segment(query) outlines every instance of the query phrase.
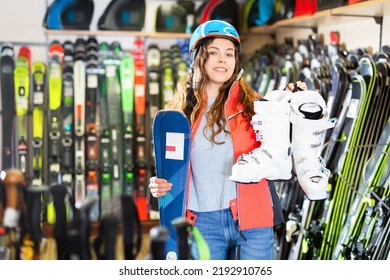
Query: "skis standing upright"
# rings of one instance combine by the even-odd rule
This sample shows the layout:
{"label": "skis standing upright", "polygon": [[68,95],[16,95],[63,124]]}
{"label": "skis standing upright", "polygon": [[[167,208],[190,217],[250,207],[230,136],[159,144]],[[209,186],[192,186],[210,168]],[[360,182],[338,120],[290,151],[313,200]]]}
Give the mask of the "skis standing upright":
{"label": "skis standing upright", "polygon": [[[373,95],[373,87],[376,78],[375,69],[371,61],[368,57],[364,57],[359,61],[360,67],[360,73],[350,72],[352,80],[352,95],[350,103],[344,123],[344,127],[341,136],[344,140],[339,147],[339,151],[343,154],[338,160],[339,171],[331,177],[332,189],[332,195],[325,221],[324,233],[319,256],[323,259],[330,259],[340,233],[341,227],[344,221],[346,212],[350,208],[351,198],[355,195],[353,191],[353,187],[356,183],[355,170],[356,164],[361,156],[361,151],[355,148],[363,144],[364,134],[362,130],[367,120],[369,105]],[[366,133],[370,132],[367,129]]]}
{"label": "skis standing upright", "polygon": [[21,48],[15,63],[14,77],[15,89],[15,96],[17,131],[17,154],[17,161],[16,167],[20,169],[26,177],[28,174],[28,157],[27,159],[28,151],[28,116],[29,102],[30,80],[30,70],[29,68],[30,50],[25,46]]}
{"label": "skis standing upright", "polygon": [[101,97],[99,101],[100,131],[100,174],[101,216],[112,213],[119,217],[120,215],[120,197],[122,190],[123,183],[122,144],[122,131],[121,98],[119,72],[118,70],[120,63],[120,45],[116,43],[112,45],[110,50],[106,43],[102,43],[100,47],[101,64],[105,74],[101,76],[102,87]]}
{"label": "skis standing upright", "polygon": [[[60,175],[61,167],[60,156],[61,134],[61,107],[62,85],[62,72],[64,53],[62,45],[57,42],[53,42],[49,49],[49,65],[48,78],[49,100],[47,113],[48,127],[48,174],[49,172],[47,180],[49,185],[55,185],[60,183]],[[54,223],[55,218],[53,201],[47,205],[47,219],[48,223]]]}
{"label": "skis standing upright", "polygon": [[161,91],[161,106],[164,107],[167,103],[171,101],[174,91],[174,79],[172,65],[172,61],[171,54],[169,50],[164,50],[161,54],[161,86],[162,84]]}
{"label": "skis standing upright", "polygon": [[135,194],[135,199],[140,219],[146,221],[149,217],[149,210],[147,194],[149,193],[147,191],[148,153],[146,137],[146,76],[144,47],[144,43],[142,39],[137,37],[134,42],[134,47],[133,51],[135,68],[135,103],[136,125],[135,123],[136,131],[136,178],[137,186]]}
{"label": "skis standing upright", "polygon": [[[98,138],[99,136],[97,122],[97,103],[99,83],[99,74],[97,57],[98,47],[97,42],[95,38],[89,38],[87,42],[87,46],[86,85],[86,101],[85,105],[86,131],[86,193],[87,198],[95,196],[99,194],[98,173]],[[100,215],[98,203],[95,203],[90,210],[90,219],[94,221],[98,220]]]}
{"label": "skis standing upright", "polygon": [[54,184],[59,183],[60,163],[60,147],[61,133],[60,129],[61,121],[61,106],[62,84],[62,69],[64,53],[63,47],[59,43],[55,43],[50,46],[49,53],[49,71],[48,75],[49,87],[49,106],[48,110],[49,140],[48,148],[49,146],[49,183]]}
{"label": "skis standing upright", "polygon": [[32,96],[31,94],[32,102],[32,138],[31,142],[32,152],[32,157],[30,161],[31,170],[30,175],[32,186],[41,186],[43,183],[43,152],[44,124],[45,106],[46,80],[46,65],[42,62],[34,62],[32,65]]}
{"label": "skis standing upright", "polygon": [[14,153],[14,141],[15,137],[14,120],[16,112],[15,111],[15,98],[14,75],[15,64],[14,57],[14,50],[12,45],[8,44],[4,44],[1,49],[1,58],[0,62],[1,72],[0,80],[1,84],[1,91],[2,113],[2,128],[3,132],[7,130],[7,133],[2,133],[2,171],[12,167],[14,167],[15,162]]}
{"label": "skis standing upright", "polygon": [[[14,70],[15,66],[13,45],[9,44],[4,44],[1,49],[0,66],[0,87],[1,102],[0,106],[1,112],[1,149],[0,153],[1,157],[0,167],[1,177],[6,175],[6,170],[13,167],[15,163],[14,154],[14,146],[15,132],[14,128],[15,108],[15,98],[14,75]],[[0,211],[4,211],[6,207],[6,188],[0,180]],[[7,131],[7,133],[3,132]]]}
{"label": "skis standing upright", "polygon": [[123,133],[122,131],[123,141],[123,186],[121,198],[121,210],[122,214],[121,218],[123,235],[123,246],[125,259],[134,259],[139,251],[142,239],[141,226],[134,199],[134,192],[136,188],[135,173],[135,156],[134,149],[135,145],[134,136],[135,132],[134,127],[135,122],[134,115],[134,60],[133,56],[130,52],[126,52],[122,56],[119,68],[121,85],[121,95],[123,123]]}
{"label": "skis standing upright", "polygon": [[62,79],[63,88],[62,93],[62,123],[61,128],[62,132],[60,153],[61,151],[61,179],[62,185],[66,187],[69,191],[73,191],[74,187],[74,128],[74,69],[74,43],[67,41],[63,43],[64,53],[64,59]]}
{"label": "skis standing upright", "polygon": [[99,142],[99,159],[100,164],[99,169],[99,183],[100,205],[100,217],[104,216],[112,211],[111,182],[111,170],[112,166],[111,162],[110,139],[110,133],[108,125],[107,91],[106,70],[105,64],[108,57],[108,44],[104,42],[100,44],[99,52],[99,68],[101,71],[99,78],[100,89],[101,88],[98,107],[99,107],[99,125],[100,129]]}
{"label": "skis standing upright", "polygon": [[74,146],[75,158],[75,187],[74,191],[75,203],[77,207],[81,205],[85,198],[86,191],[85,186],[85,120],[85,102],[86,78],[85,51],[85,46],[84,41],[79,40],[75,46],[76,55],[74,65],[74,128],[75,142]]}
{"label": "skis standing upright", "polygon": [[107,60],[107,64],[105,65],[106,75],[107,102],[108,124],[110,136],[111,164],[112,164],[111,175],[111,185],[112,207],[112,212],[119,217],[121,212],[120,201],[120,196],[122,192],[123,180],[122,130],[121,98],[119,72],[120,58],[121,49],[120,48],[120,44],[114,43],[111,47],[111,57]]}
{"label": "skis standing upright", "polygon": [[124,184],[122,193],[127,194],[132,196],[135,189],[135,168],[134,145],[134,71],[134,62],[133,55],[129,53],[125,53],[122,58],[119,68],[120,73],[121,95],[121,100],[123,116],[123,147],[124,169],[123,167],[124,175]]}
{"label": "skis standing upright", "polygon": [[[161,54],[160,50],[157,45],[150,45],[147,51],[146,57],[147,71],[147,102],[148,106],[147,111],[148,111],[149,127],[152,128],[155,115],[161,108],[161,93],[160,86],[161,78],[160,72]],[[153,140],[152,129],[148,129],[151,131],[150,142],[150,170],[151,176],[156,176],[155,158],[153,144]],[[155,197],[150,197],[150,219],[158,219],[159,217],[158,201]]]}

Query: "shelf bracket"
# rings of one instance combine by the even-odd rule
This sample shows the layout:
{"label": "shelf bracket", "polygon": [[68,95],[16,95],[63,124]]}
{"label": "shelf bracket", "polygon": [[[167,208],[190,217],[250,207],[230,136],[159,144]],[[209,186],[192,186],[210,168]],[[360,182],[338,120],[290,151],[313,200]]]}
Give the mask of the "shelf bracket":
{"label": "shelf bracket", "polygon": [[373,18],[376,24],[382,25],[383,21],[383,16],[375,16],[367,15],[351,14],[345,14],[331,13],[331,16],[336,16],[353,17],[358,17]]}
{"label": "shelf bracket", "polygon": [[332,13],[331,11],[331,16],[337,16],[354,17],[372,18],[373,18],[376,24],[378,24],[380,27],[379,44],[379,50],[381,49],[382,45],[383,26],[383,16],[366,15],[352,14],[342,14]]}

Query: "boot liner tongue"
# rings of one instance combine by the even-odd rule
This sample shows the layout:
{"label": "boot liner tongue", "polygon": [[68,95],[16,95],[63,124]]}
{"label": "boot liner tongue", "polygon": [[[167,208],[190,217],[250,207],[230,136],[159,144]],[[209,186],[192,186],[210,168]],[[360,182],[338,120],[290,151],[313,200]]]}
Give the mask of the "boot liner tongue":
{"label": "boot liner tongue", "polygon": [[299,111],[304,115],[306,119],[311,119],[316,120],[321,119],[322,115],[322,109],[318,104],[314,103],[305,103],[300,106],[299,107]]}

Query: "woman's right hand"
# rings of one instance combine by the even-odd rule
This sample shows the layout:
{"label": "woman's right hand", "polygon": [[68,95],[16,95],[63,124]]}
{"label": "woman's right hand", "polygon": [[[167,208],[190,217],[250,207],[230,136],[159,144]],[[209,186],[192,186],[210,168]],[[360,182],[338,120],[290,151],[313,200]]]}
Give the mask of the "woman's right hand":
{"label": "woman's right hand", "polygon": [[156,198],[161,197],[166,195],[168,191],[170,191],[172,187],[172,183],[171,183],[166,180],[161,178],[156,178],[158,177],[154,176],[150,178],[149,188],[152,195],[152,196]]}

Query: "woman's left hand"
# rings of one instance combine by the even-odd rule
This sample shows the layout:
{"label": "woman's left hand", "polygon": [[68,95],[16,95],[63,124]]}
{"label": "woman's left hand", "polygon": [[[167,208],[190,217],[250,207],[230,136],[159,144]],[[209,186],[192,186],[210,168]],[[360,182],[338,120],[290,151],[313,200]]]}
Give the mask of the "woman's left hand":
{"label": "woman's left hand", "polygon": [[307,90],[307,86],[305,82],[299,81],[298,80],[295,84],[293,83],[289,83],[286,88],[286,90],[293,91],[305,91]]}

